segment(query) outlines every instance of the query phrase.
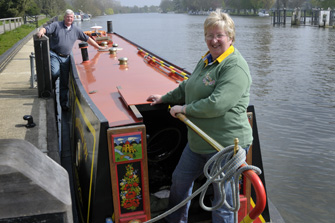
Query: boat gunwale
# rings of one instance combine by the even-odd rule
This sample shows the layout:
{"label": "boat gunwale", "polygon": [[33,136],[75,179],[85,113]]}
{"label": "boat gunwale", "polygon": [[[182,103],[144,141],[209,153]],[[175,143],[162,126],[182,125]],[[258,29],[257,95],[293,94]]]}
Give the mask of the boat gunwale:
{"label": "boat gunwale", "polygon": [[[107,122],[108,124],[108,119],[103,115],[99,109],[95,104],[92,99],[87,92],[84,87],[78,74],[78,72],[73,55],[72,53],[71,56],[71,71],[73,76],[73,80],[74,80],[78,88],[78,89],[89,106],[92,110],[92,111],[96,116],[100,122]],[[77,91],[74,96],[77,97]]]}

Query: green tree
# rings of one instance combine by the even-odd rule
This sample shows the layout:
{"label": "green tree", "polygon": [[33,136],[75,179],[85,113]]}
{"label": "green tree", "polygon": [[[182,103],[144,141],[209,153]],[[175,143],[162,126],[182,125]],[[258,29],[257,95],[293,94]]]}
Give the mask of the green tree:
{"label": "green tree", "polygon": [[186,10],[186,8],[184,6],[183,0],[173,0],[173,3],[174,11],[179,12],[185,12]]}
{"label": "green tree", "polygon": [[264,8],[269,10],[270,9],[275,5],[276,1],[277,0],[268,0],[264,2]]}
{"label": "green tree", "polygon": [[209,0],[205,1],[200,1],[199,4],[200,2],[200,7],[204,10],[215,10],[216,8],[220,8],[222,7],[222,3],[221,0]]}
{"label": "green tree", "polygon": [[201,3],[200,5],[200,0],[184,0],[186,6],[189,12],[191,9],[191,11],[195,11],[202,10]]}
{"label": "green tree", "polygon": [[289,0],[278,0],[276,1],[281,2],[283,8],[287,8],[289,3]]}
{"label": "green tree", "polygon": [[256,7],[255,8],[259,7],[257,6],[253,6],[256,5],[252,2],[255,1],[256,3],[260,0],[237,0],[233,1],[229,1],[227,2],[230,8],[231,7],[238,9],[248,9]]}
{"label": "green tree", "polygon": [[31,0],[0,0],[0,9],[1,13],[0,18],[4,18],[13,17],[23,16],[27,7],[28,4],[31,3]]}
{"label": "green tree", "polygon": [[153,6],[153,5],[149,7],[149,12],[158,12],[158,7],[157,6]]}
{"label": "green tree", "polygon": [[131,13],[139,13],[140,11],[139,12],[139,7],[135,5],[131,10]]}
{"label": "green tree", "polygon": [[109,15],[113,15],[114,13],[114,12],[113,8],[107,8],[105,11],[106,14]]}
{"label": "green tree", "polygon": [[41,12],[41,8],[37,5],[38,4],[34,1],[30,3],[25,12],[25,14],[32,16],[35,15],[39,15]]}
{"label": "green tree", "polygon": [[148,13],[149,12],[149,8],[146,4],[142,9],[144,13]]}
{"label": "green tree", "polygon": [[334,8],[335,6],[335,0],[317,0],[319,3],[320,7],[326,9],[330,8]]}
{"label": "green tree", "polygon": [[289,3],[290,8],[296,8],[300,7],[298,8],[303,8],[303,7],[306,2],[306,0],[291,0],[290,5]]}
{"label": "green tree", "polygon": [[268,9],[273,8],[271,7],[275,4],[276,0],[251,0],[251,4],[253,5],[254,9]]}
{"label": "green tree", "polygon": [[163,13],[165,13],[169,12],[174,11],[174,6],[172,1],[170,0],[162,0],[160,4],[160,7]]}
{"label": "green tree", "polygon": [[37,4],[41,9],[41,13],[52,16],[55,16],[60,14],[63,15],[65,11],[66,8],[65,7],[66,5],[64,0],[35,0]]}

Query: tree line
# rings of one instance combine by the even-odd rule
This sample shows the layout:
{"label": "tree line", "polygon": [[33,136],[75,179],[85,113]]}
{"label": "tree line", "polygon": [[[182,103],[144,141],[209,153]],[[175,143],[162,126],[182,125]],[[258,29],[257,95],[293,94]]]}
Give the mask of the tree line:
{"label": "tree line", "polygon": [[43,14],[51,16],[60,15],[64,13],[65,9],[69,8],[76,12],[80,10],[95,16],[107,14],[128,13],[168,12],[178,12],[182,13],[190,11],[210,10],[214,10],[217,8],[225,8],[241,10],[242,9],[252,9],[256,11],[260,9],[264,9],[268,10],[272,8],[294,8],[299,7],[303,9],[320,8],[335,8],[335,0],[161,0],[160,6],[148,6],[140,7],[136,6],[132,7],[125,7],[121,5],[120,1],[114,0],[0,0],[0,18],[17,17],[27,15],[36,15]]}
{"label": "tree line", "polygon": [[66,9],[71,9],[75,12],[79,12],[79,10],[92,15],[95,16],[107,14],[124,13],[138,13],[159,12],[159,6],[148,6],[140,7],[136,6],[132,7],[126,7],[122,6],[120,2],[115,0],[0,0],[0,18],[21,17],[27,15],[36,15],[43,14],[48,15],[52,17],[58,15],[63,15]]}
{"label": "tree line", "polygon": [[201,11],[209,11],[217,9],[215,8],[229,9],[233,9],[242,10],[251,9],[255,12],[261,9],[265,10],[286,8],[287,9],[291,8],[292,9],[297,8],[306,9],[319,8],[323,8],[327,9],[328,7],[335,8],[335,0],[162,0],[160,5],[160,9],[164,12],[178,12]]}

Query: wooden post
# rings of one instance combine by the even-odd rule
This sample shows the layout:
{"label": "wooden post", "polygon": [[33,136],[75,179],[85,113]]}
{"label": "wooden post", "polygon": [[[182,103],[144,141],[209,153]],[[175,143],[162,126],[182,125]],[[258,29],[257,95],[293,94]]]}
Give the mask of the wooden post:
{"label": "wooden post", "polygon": [[35,15],[35,20],[36,28],[39,28],[38,23],[38,17],[39,16]]}
{"label": "wooden post", "polygon": [[34,47],[35,53],[36,71],[37,77],[38,95],[39,97],[48,98],[52,95],[52,84],[51,69],[49,51],[50,53],[49,44],[49,38],[46,36],[39,38],[35,34],[34,36]]}
{"label": "wooden post", "polygon": [[306,10],[304,10],[304,25],[306,25]]}
{"label": "wooden post", "polygon": [[283,14],[284,18],[282,19],[284,19],[283,24],[286,25],[286,9],[284,9],[284,16]]}

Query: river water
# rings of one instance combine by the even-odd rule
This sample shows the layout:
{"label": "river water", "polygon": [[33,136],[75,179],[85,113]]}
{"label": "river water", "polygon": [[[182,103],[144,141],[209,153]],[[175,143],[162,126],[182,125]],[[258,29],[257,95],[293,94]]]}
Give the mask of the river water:
{"label": "river water", "polygon": [[[293,27],[289,24],[280,26],[271,24],[271,18],[233,16],[236,27],[236,41],[234,46],[240,51],[249,64],[253,80],[251,91],[251,104],[255,105],[268,196],[278,209],[285,221],[289,223],[322,222],[334,222],[335,216],[335,104],[335,29],[327,29],[309,26]],[[113,22],[113,30],[145,48],[173,63],[192,71],[199,59],[207,50],[203,35],[203,23],[206,16],[192,16],[184,14],[118,14],[118,15],[95,17],[90,21],[77,23],[83,30],[87,30],[94,25],[99,25],[106,29],[108,20]]]}

